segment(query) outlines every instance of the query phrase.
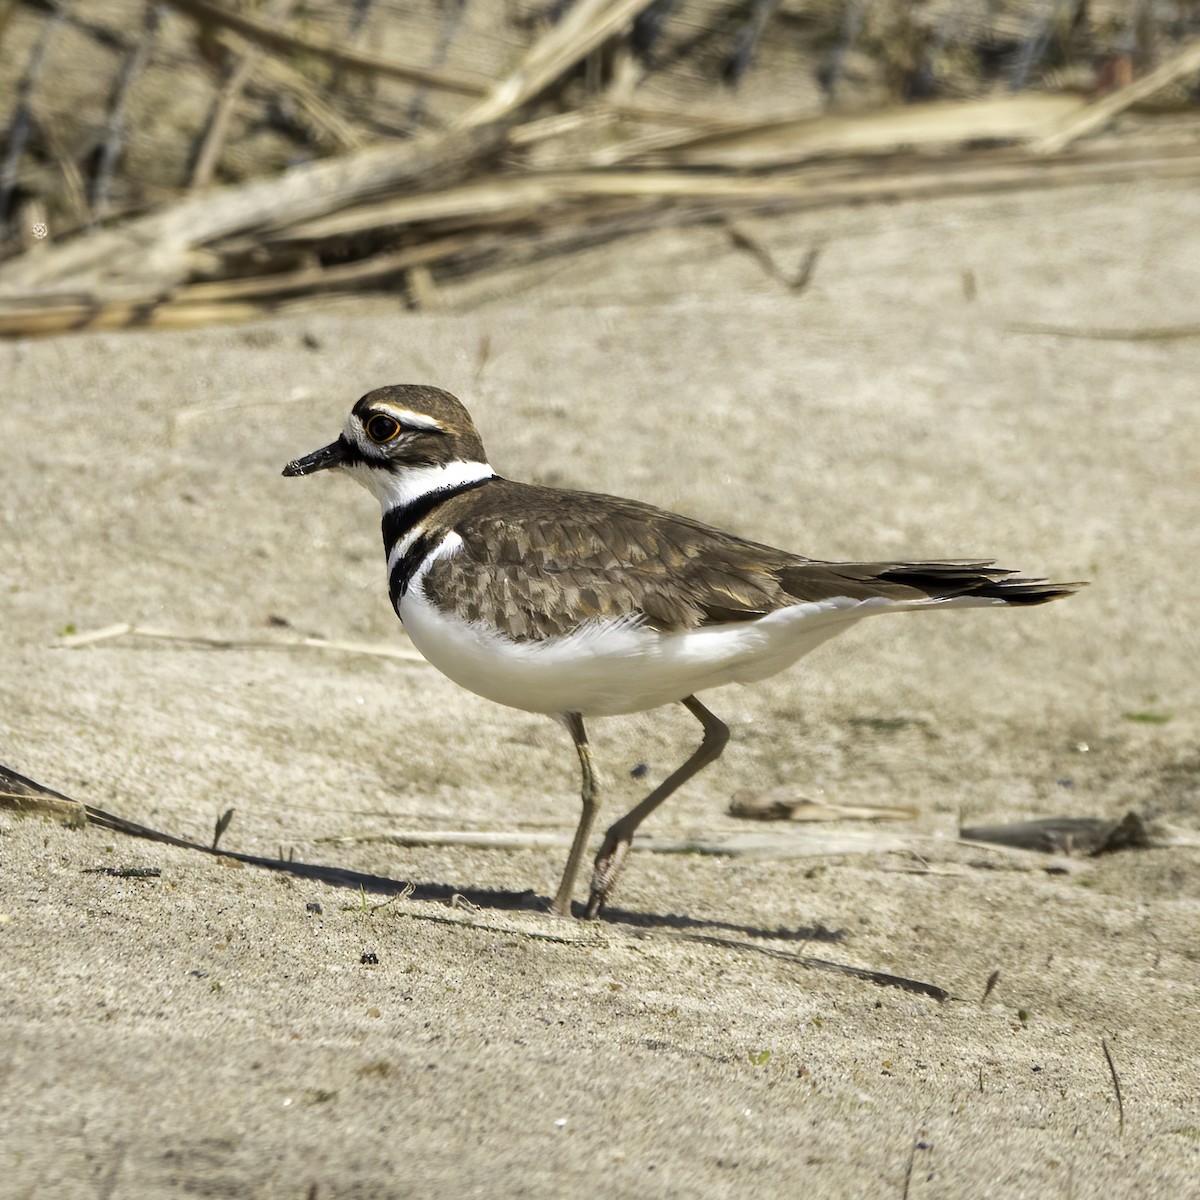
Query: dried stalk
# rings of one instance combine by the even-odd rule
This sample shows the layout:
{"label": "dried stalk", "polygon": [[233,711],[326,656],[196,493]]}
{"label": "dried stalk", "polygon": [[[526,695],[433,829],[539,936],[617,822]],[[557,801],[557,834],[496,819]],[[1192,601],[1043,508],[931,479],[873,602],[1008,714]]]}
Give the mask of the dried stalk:
{"label": "dried stalk", "polygon": [[114,170],[122,145],[128,96],[147,64],[161,18],[161,10],[157,4],[149,3],[144,11],[141,34],[131,53],[126,57],[117,83],[111,108],[106,123],[98,166],[93,182],[91,205],[94,218],[104,217],[109,209],[109,191]]}
{"label": "dried stalk", "polygon": [[1182,77],[1200,71],[1200,41],[1191,45],[1161,65],[1156,70],[1095,102],[1067,121],[1061,129],[1044,137],[1031,146],[1032,152],[1045,155],[1058,152],[1075,140],[1107,124],[1117,115]]}
{"label": "dried stalk", "polygon": [[32,126],[31,96],[45,68],[49,48],[57,32],[69,11],[69,0],[60,0],[44,27],[30,58],[25,72],[18,86],[16,98],[8,126],[8,148],[0,168],[0,231],[16,184],[20,163]]}
{"label": "dried stalk", "polygon": [[410,269],[439,261],[477,245],[482,240],[478,231],[446,238],[428,240],[394,252],[377,254],[359,261],[328,267],[306,267],[296,271],[194,285],[177,291],[174,299],[182,303],[222,303],[237,299],[259,299],[295,294],[354,289],[364,284],[376,283]]}
{"label": "dried stalk", "polygon": [[413,662],[424,665],[427,660],[414,648],[394,645],[344,641],[305,636],[266,638],[241,638],[219,637],[193,633],[183,633],[127,623],[118,623],[94,630],[63,636],[53,644],[60,649],[80,649],[127,636],[218,649],[281,649],[312,648]]}
{"label": "dried stalk", "polygon": [[[343,149],[356,149],[366,144],[368,139],[327,104],[316,89],[296,70],[281,59],[268,55],[259,60],[260,72],[266,82],[279,89],[289,92],[313,124]],[[232,35],[226,35],[220,39],[224,44],[245,45]]]}
{"label": "dried stalk", "polygon": [[50,126],[41,130],[46,146],[56,163],[63,177],[64,198],[74,218],[74,227],[78,228],[90,221],[90,211],[87,198],[85,182],[77,164],[61,143],[55,131]]}
{"label": "dried stalk", "polygon": [[174,7],[201,21],[225,27],[270,50],[282,53],[302,52],[321,58],[343,69],[390,77],[429,87],[473,97],[487,95],[489,83],[444,71],[429,70],[398,63],[338,46],[330,41],[289,33],[206,0],[166,0]]}
{"label": "dried stalk", "polygon": [[512,128],[509,133],[509,145],[519,148],[534,145],[572,133],[589,126],[613,121],[613,112],[593,107],[585,107],[533,119]]}
{"label": "dried stalk", "polygon": [[155,328],[170,329],[185,329],[221,323],[256,319],[264,315],[264,306],[248,304],[173,305],[164,300],[145,301],[92,301],[13,310],[0,310],[0,337],[52,336],[73,332]]}
{"label": "dried stalk", "polygon": [[750,16],[737,34],[734,47],[723,69],[723,77],[728,84],[736,86],[748,69],[759,43],[770,19],[779,5],[779,0],[753,0]]}
{"label": "dried stalk", "polygon": [[[346,264],[199,284],[131,302],[78,296],[60,305],[53,296],[23,297],[19,306],[0,312],[0,336],[48,334],[74,328],[115,328],[150,325],[179,327],[220,319],[240,319],[260,312],[247,298],[277,301],[287,295],[355,288],[392,277],[415,266],[448,262],[476,266],[491,259],[510,265],[572,250],[657,226],[723,219],[737,213],[765,213],[873,201],[976,193],[1144,177],[1194,177],[1200,174],[1200,157],[1196,153],[1139,158],[1113,151],[1081,161],[1074,157],[1056,161],[1012,154],[982,159],[973,154],[929,161],[883,176],[866,164],[843,164],[786,175],[746,178],[678,172],[599,172],[502,179],[412,197],[341,217],[323,229],[312,224],[280,232],[277,243],[288,256],[296,253],[291,240],[304,233],[319,240],[350,231],[361,233],[421,221],[423,238],[410,246]],[[233,262],[245,247],[235,242],[220,249]],[[457,232],[430,237],[439,224],[459,227]],[[208,257],[219,265],[221,257],[211,250]]]}
{"label": "dried stalk", "polygon": [[853,48],[872,4],[872,0],[848,0],[843,11],[842,30],[838,41],[832,49],[818,72],[819,81],[830,104],[834,99],[846,56]]}
{"label": "dried stalk", "polygon": [[516,70],[493,88],[485,98],[462,115],[456,123],[456,128],[469,128],[507,119],[553,84],[595,49],[630,25],[655,0],[580,0],[561,22],[553,27],[529,50]]}
{"label": "dried stalk", "polygon": [[1030,94],[963,101],[943,101],[897,107],[863,115],[785,118],[743,123],[740,127],[686,128],[639,135],[596,152],[589,161],[591,166],[609,166],[633,160],[747,169],[794,163],[835,154],[884,154],[959,145],[984,139],[990,142],[1022,142],[1041,135],[1056,122],[1075,116],[1085,103],[1074,95]]}
{"label": "dried stalk", "polygon": [[503,127],[485,126],[457,133],[429,135],[402,143],[371,147],[349,154],[293,168],[280,176],[185,199],[164,211],[136,219],[119,228],[101,231],[38,255],[19,258],[0,267],[0,285],[6,292],[86,285],[94,274],[105,274],[104,290],[97,298],[152,303],[187,278],[193,264],[193,251],[209,242],[263,226],[307,219],[403,186],[461,177],[505,143]]}
{"label": "dried stalk", "polygon": [[[245,50],[222,89],[196,159],[189,186],[189,191],[199,191],[206,188],[210,182],[226,140],[234,110],[252,74],[259,68],[264,53],[252,45]],[[284,21],[294,6],[294,0],[275,0],[268,8],[268,18],[278,22]]]}
{"label": "dried stalk", "polygon": [[[432,67],[437,70],[443,66],[454,38],[458,32],[465,14],[469,0],[449,0],[444,5],[444,11],[434,51]],[[409,108],[408,119],[413,126],[419,125],[424,118],[427,101],[427,89],[421,88],[416,91]]]}
{"label": "dried stalk", "polygon": [[865,200],[968,191],[989,191],[1044,183],[1083,182],[1156,170],[1190,175],[1200,170],[1197,155],[1132,157],[1126,152],[1116,156],[1098,156],[1085,160],[1032,160],[1023,154],[982,158],[969,152],[955,158],[919,159],[882,176],[867,162],[843,163],[794,173],[755,177],[669,170],[568,172],[494,178],[372,205],[282,229],[265,241],[294,246],[389,229],[448,220],[479,220],[503,214],[527,216],[548,215],[554,208],[604,197],[628,197],[665,202],[701,201],[733,205],[785,204],[791,207],[810,207]]}
{"label": "dried stalk", "polygon": [[[269,224],[283,224],[336,210],[379,191],[416,179],[427,182],[432,172],[464,174],[477,158],[499,147],[506,133],[502,126],[517,109],[636,16],[652,0],[583,0],[566,19],[533,46],[519,69],[465,116],[452,133],[416,139],[403,145],[367,149],[352,155],[295,168],[276,179],[260,181],[213,196],[195,196],[157,214],[37,256],[38,262],[18,260],[0,273],[0,282],[9,290],[66,282],[98,271],[115,276],[105,289],[109,298],[158,305],[164,294],[184,281],[192,266],[192,250],[215,239]],[[214,19],[230,17],[204,0],[170,0],[191,12]],[[239,18],[225,22],[240,32],[247,32]],[[258,22],[250,22],[257,34],[264,31]]]}
{"label": "dried stalk", "polygon": [[261,52],[251,48],[238,63],[222,89],[195,161],[188,190],[194,192],[206,189],[210,182],[225,142],[234,110],[252,73],[258,67]]}
{"label": "dried stalk", "polygon": [[[788,860],[843,855],[887,853],[906,849],[907,841],[898,836],[874,831],[831,831],[807,828],[802,835],[759,834],[713,832],[683,838],[640,836],[630,847],[634,853],[669,854],[696,854],[778,860]],[[571,839],[567,834],[518,831],[413,830],[357,835],[330,836],[317,840],[341,844],[391,845],[405,847],[464,847],[482,849],[555,849],[569,847]]]}

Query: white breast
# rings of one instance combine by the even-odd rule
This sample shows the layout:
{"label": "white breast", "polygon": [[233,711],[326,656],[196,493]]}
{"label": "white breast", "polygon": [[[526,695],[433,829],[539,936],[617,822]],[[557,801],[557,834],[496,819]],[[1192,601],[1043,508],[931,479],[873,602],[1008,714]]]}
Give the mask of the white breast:
{"label": "white breast", "polygon": [[901,602],[876,597],[865,601],[843,598],[797,604],[755,620],[664,634],[627,619],[588,622],[570,635],[542,642],[515,642],[478,623],[468,623],[437,609],[425,596],[422,579],[435,557],[456,552],[462,541],[451,533],[420,567],[400,605],[400,616],[412,641],[429,662],[462,687],[499,703],[528,711],[554,715],[570,712],[596,716],[635,712],[677,701],[688,695],[725,684],[751,682],[775,674],[863,617],[880,612],[964,603],[926,600]]}

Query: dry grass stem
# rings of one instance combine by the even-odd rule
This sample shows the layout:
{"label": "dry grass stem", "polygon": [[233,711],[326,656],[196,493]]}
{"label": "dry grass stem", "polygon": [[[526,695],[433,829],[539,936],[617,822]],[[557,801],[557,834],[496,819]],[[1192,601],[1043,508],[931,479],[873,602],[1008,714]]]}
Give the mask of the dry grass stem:
{"label": "dry grass stem", "polygon": [[1119,1133],[1123,1134],[1125,1125],[1125,1119],[1122,1094],[1120,1084],[1120,1080],[1112,1057],[1106,1039],[1101,1039],[1102,1048],[1111,1076],[1118,1108],[1119,1124]]}
{"label": "dry grass stem", "polygon": [[487,96],[458,119],[456,127],[465,129],[506,120],[548,88],[595,49],[630,25],[655,0],[580,0],[558,23],[550,28],[529,50],[516,70],[495,86]]}
{"label": "dry grass stem", "polygon": [[1102,127],[1122,112],[1183,77],[1200,72],[1200,41],[1180,51],[1157,69],[1098,100],[1067,120],[1063,127],[1034,143],[1031,148],[1035,154],[1049,154],[1058,152],[1077,139]]}
{"label": "dry grass stem", "polygon": [[1064,326],[1011,322],[1006,324],[1004,328],[1017,332],[1090,340],[1143,342],[1187,340],[1200,337],[1200,324],[1190,324],[1178,326],[1151,326],[1143,328],[1114,328],[1106,329],[1090,327],[1073,328]]}
{"label": "dry grass stem", "polygon": [[[316,127],[343,149],[357,149],[371,140],[368,135],[340,116],[312,85],[295,69],[280,59],[269,55],[259,58],[259,69],[265,80],[275,88],[290,93]],[[241,45],[239,40],[227,35],[222,40],[228,44]]]}
{"label": "dry grass stem", "polygon": [[[1200,68],[1200,46],[1189,45],[1149,75],[1090,105],[1071,91],[979,95],[816,115],[789,98],[790,113],[745,117],[727,95],[657,104],[644,98],[671,60],[654,49],[672,19],[650,11],[653,0],[578,0],[533,37],[509,73],[493,83],[387,61],[276,26],[292,0],[276,0],[259,18],[209,0],[170,0],[174,7],[201,22],[210,41],[241,58],[219,93],[190,181],[193,193],[79,237],[60,227],[52,241],[9,240],[31,248],[0,264],[0,336],[42,336],[83,329],[174,328],[253,318],[315,295],[395,287],[417,308],[440,305],[447,276],[515,267],[649,229],[801,209],[1116,181],[1133,177],[1194,178],[1200,174],[1200,152],[1190,131],[1177,124],[1065,147],[1135,102]],[[295,103],[304,153],[340,146],[341,152],[231,187],[201,190],[213,178],[237,110],[275,100],[282,91]],[[396,98],[370,114],[340,87],[342,69],[400,80],[419,89],[405,104],[413,131],[436,120],[425,112],[428,88],[474,97],[475,103],[439,116],[445,127],[364,146],[398,124]],[[734,76],[769,51],[772,2],[758,0],[722,30],[736,42],[724,61]],[[789,270],[742,228],[733,235],[782,286],[799,293],[810,282],[818,250]],[[866,8],[855,3],[843,15],[842,41],[826,64],[823,86],[832,95],[841,57],[856,41]],[[457,39],[462,14],[443,12],[432,45],[439,64]],[[22,158],[20,97],[0,183],[8,187]],[[90,218],[79,176],[61,188],[77,224]],[[1033,70],[1042,33],[1019,29],[1023,71]],[[302,73],[314,57],[335,67],[334,82],[322,90]],[[60,7],[42,29],[42,47],[64,10]],[[23,219],[31,228],[42,209],[26,207]],[[31,79],[44,51],[36,49],[26,70]],[[130,61],[144,62],[149,34]],[[1175,330],[1138,337],[1192,336]]]}
{"label": "dry grass stem", "polygon": [[[190,182],[190,191],[202,190],[209,185],[228,134],[233,113],[251,76],[259,69],[264,56],[260,50],[251,46],[242,53],[221,91],[197,155]],[[286,18],[294,6],[294,0],[273,0],[267,11],[268,18],[280,22]]]}
{"label": "dry grass stem", "polygon": [[[446,183],[446,176],[467,175],[473,163],[503,145],[505,130],[487,125],[458,134],[432,135],[406,142],[385,144],[295,167],[280,176],[181,200],[168,208],[50,249],[41,255],[21,257],[5,265],[0,280],[8,291],[24,289],[42,291],[83,279],[95,282],[103,272],[114,280],[100,290],[135,304],[159,300],[172,288],[185,281],[193,267],[194,251],[207,243],[265,225],[309,219],[416,181]],[[154,246],[154,255],[146,255],[147,246]]]}
{"label": "dry grass stem", "polygon": [[479,96],[487,93],[488,82],[469,78],[445,71],[431,70],[395,62],[342,47],[325,40],[288,32],[206,0],[166,0],[175,8],[205,23],[225,27],[266,48],[287,54],[302,53],[323,59],[345,70],[384,76],[469,96]]}
{"label": "dry grass stem", "polygon": [[[665,837],[642,837],[633,843],[632,851],[653,854],[696,854],[781,860],[838,855],[854,855],[909,850],[898,838],[858,831],[822,832],[809,831],[802,837],[783,838],[777,835],[710,833],[681,838]],[[358,835],[340,835],[319,840],[343,844],[377,844],[407,847],[465,847],[481,849],[556,849],[569,847],[572,839],[568,834],[525,831],[503,831],[416,830]]]}
{"label": "dry grass stem", "polygon": [[127,55],[119,76],[115,95],[109,111],[92,188],[91,207],[97,217],[104,217],[110,208],[109,191],[117,160],[126,139],[126,110],[129,94],[148,63],[151,50],[158,33],[161,11],[157,3],[148,3],[144,9],[141,36]]}
{"label": "dry grass stem", "polygon": [[325,639],[316,637],[240,638],[216,637],[193,633],[181,633],[126,623],[118,623],[100,629],[61,637],[53,644],[59,649],[78,649],[127,636],[220,649],[279,649],[312,648],[342,653],[357,654],[423,664],[427,661],[413,648],[408,647]]}
{"label": "dry grass stem", "polygon": [[45,68],[50,47],[67,15],[70,7],[70,0],[58,0],[53,9],[50,19],[45,25],[30,57],[18,86],[14,104],[7,128],[7,149],[0,164],[0,218],[7,211],[13,190],[16,186],[21,158],[26,144],[33,129],[31,98]]}
{"label": "dry grass stem", "polygon": [[1029,94],[975,100],[943,101],[886,109],[870,113],[808,117],[786,116],[731,126],[727,123],[646,134],[595,152],[590,163],[594,166],[611,166],[637,158],[677,163],[743,168],[796,163],[831,155],[886,154],[915,151],[979,141],[1023,143],[1084,108],[1082,99],[1065,94]]}

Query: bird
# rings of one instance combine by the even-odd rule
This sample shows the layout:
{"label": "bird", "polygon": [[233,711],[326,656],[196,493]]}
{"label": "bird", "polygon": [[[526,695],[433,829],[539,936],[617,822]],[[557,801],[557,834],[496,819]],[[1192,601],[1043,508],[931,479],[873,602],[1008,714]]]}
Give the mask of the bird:
{"label": "bird", "polygon": [[701,744],[679,767],[607,830],[596,853],[584,917],[597,918],[611,895],[637,829],[672,793],[720,756],[729,739],[729,729],[696,695],[729,683],[752,683],[772,676],[865,617],[891,612],[990,606],[1026,607],[1064,598],[1085,585],[1024,577],[989,560],[837,562],[813,559],[758,543],[634,499],[513,481],[494,472],[470,412],[457,397],[433,385],[401,384],[374,389],[356,401],[336,441],[285,465],[289,478],[335,469],[349,475],[380,501],[390,602],[417,651],[461,687],[503,705],[556,718],[567,727],[579,759],[581,814],[550,912],[567,917],[599,807],[601,792],[584,721],[681,703],[702,726]]}

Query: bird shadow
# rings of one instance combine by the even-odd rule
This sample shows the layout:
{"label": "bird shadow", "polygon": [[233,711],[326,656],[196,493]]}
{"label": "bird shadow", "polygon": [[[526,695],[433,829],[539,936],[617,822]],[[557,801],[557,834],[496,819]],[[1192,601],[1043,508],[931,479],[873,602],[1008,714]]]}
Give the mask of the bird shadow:
{"label": "bird shadow", "polygon": [[[407,899],[453,907],[463,905],[487,911],[539,913],[549,916],[550,898],[532,890],[518,891],[465,887],[438,882],[402,880],[343,867],[216,849],[192,842],[190,848],[212,855],[234,859],[245,864],[366,894],[389,897],[407,892]],[[714,932],[777,941],[836,944],[847,940],[843,930],[831,930],[823,925],[768,928],[676,913],[659,913],[606,906],[598,923],[635,929]],[[573,903],[572,916],[584,920],[584,905]]]}
{"label": "bird shadow", "polygon": [[[90,824],[116,832],[340,888],[388,898],[399,896],[445,907],[463,907],[501,912],[549,912],[549,899],[534,892],[455,887],[441,882],[419,884],[343,867],[240,852],[173,836],[77,801],[0,765],[0,805],[19,811],[57,817],[77,825]],[[774,929],[688,915],[607,908],[604,925],[625,927],[632,936],[652,931],[712,946],[769,956],[806,968],[836,973],[944,1001],[953,997],[948,991],[930,983],[803,955],[803,948],[810,943],[839,944],[846,940],[845,932],[820,925]],[[795,950],[746,940],[795,942]],[[575,905],[572,913],[579,916],[583,907]]]}

